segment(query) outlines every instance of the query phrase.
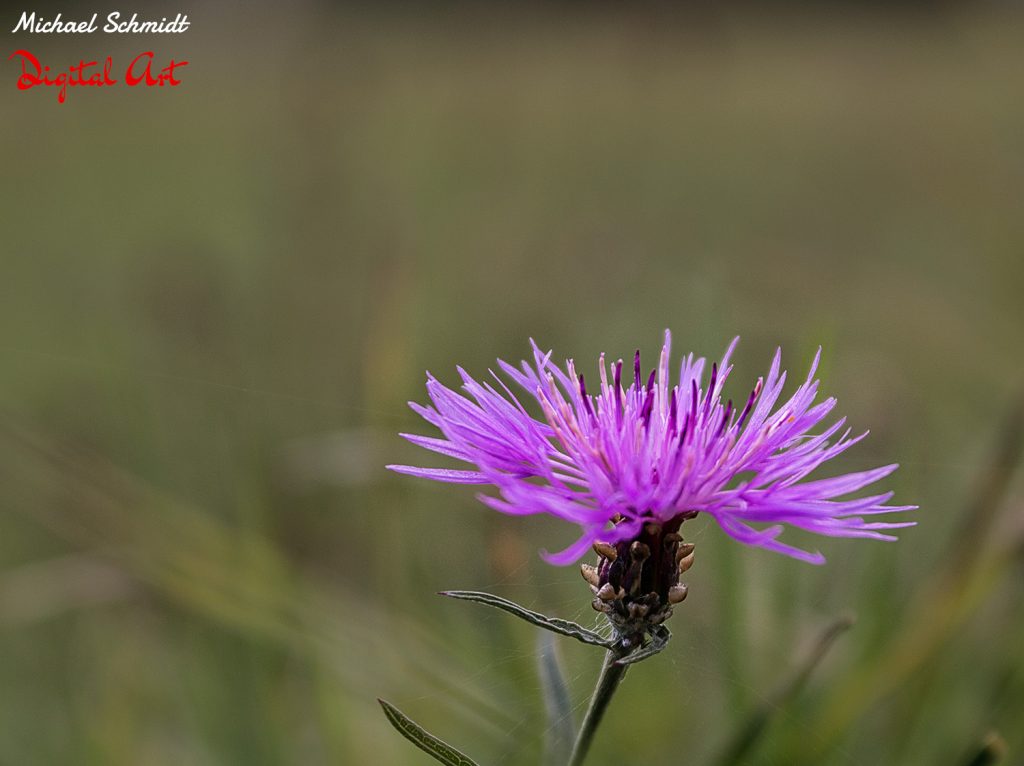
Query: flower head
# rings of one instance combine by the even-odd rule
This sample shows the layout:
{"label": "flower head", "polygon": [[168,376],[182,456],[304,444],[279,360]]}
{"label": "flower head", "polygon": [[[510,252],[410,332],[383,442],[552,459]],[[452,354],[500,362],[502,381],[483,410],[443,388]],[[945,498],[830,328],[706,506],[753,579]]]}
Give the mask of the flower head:
{"label": "flower head", "polygon": [[491,371],[494,382],[478,382],[459,367],[464,394],[456,392],[429,375],[426,387],[433,406],[409,405],[427,421],[439,429],[444,438],[402,434],[410,442],[475,466],[471,471],[392,465],[391,470],[446,482],[494,485],[500,496],[481,495],[480,500],[498,511],[514,515],[548,514],[580,525],[583,534],[571,547],[545,558],[556,564],[572,563],[598,540],[624,548],[654,529],[672,536],[683,521],[703,512],[714,519],[726,534],[746,544],[780,552],[816,564],[825,558],[779,541],[786,525],[827,536],[896,539],[883,531],[915,524],[874,520],[877,516],[917,507],[887,505],[891,491],[852,499],[848,497],[892,473],[897,465],[806,481],[811,473],[868,434],[851,437],[844,418],[823,426],[836,403],[832,397],[816,403],[818,352],[806,378],[787,401],[777,405],[788,375],[780,367],[781,351],[777,350],[766,377],[759,379],[740,406],[721,399],[737,338],[708,372],[704,358],[684,357],[674,384],[670,374],[671,335],[667,330],[658,366],[647,375],[642,374],[639,351],[633,359],[632,382],[623,382],[623,361],[608,366],[602,354],[598,365],[599,385],[591,390],[570,359],[563,370],[533,343],[533,361],[518,368],[499,360],[500,370],[539,405],[541,418],[530,413],[500,376]]}

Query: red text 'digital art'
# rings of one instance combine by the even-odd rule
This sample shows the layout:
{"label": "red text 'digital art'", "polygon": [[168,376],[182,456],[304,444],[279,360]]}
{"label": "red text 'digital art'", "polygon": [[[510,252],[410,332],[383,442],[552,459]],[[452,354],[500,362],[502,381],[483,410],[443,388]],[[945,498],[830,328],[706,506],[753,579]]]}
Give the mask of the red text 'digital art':
{"label": "red text 'digital art'", "polygon": [[65,103],[69,87],[104,87],[122,85],[130,87],[175,87],[181,85],[180,70],[188,65],[189,61],[177,61],[171,58],[166,64],[157,59],[154,51],[146,51],[138,54],[125,66],[118,68],[110,55],[102,60],[87,61],[83,60],[60,71],[56,71],[44,64],[28,50],[20,49],[9,55],[8,60],[20,59],[21,73],[17,80],[17,89],[27,91],[39,86],[56,87],[58,102]]}

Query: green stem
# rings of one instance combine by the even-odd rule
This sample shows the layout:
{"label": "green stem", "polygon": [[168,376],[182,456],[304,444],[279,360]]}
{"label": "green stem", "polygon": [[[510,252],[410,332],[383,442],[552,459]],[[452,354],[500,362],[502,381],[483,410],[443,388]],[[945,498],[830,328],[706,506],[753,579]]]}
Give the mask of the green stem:
{"label": "green stem", "polygon": [[617,665],[616,661],[624,655],[611,648],[606,654],[599,678],[574,746],[568,766],[581,766],[583,763],[606,708],[628,669],[628,665]]}

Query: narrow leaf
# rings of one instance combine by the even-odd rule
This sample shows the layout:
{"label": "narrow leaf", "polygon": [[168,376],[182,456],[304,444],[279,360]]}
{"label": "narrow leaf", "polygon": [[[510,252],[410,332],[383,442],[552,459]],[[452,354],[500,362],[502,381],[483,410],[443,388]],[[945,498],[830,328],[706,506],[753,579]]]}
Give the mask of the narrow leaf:
{"label": "narrow leaf", "polygon": [[446,591],[439,594],[458,599],[473,601],[503,610],[537,626],[556,633],[574,638],[581,642],[605,648],[613,647],[613,642],[573,622],[557,618],[550,618],[527,609],[506,599],[490,594],[471,591]]}
{"label": "narrow leaf", "polygon": [[652,629],[651,636],[651,640],[644,646],[622,657],[615,661],[615,665],[627,665],[636,663],[649,658],[659,653],[665,649],[671,636],[670,631],[664,626],[657,626]]}
{"label": "narrow leaf", "polygon": [[554,766],[564,764],[568,759],[575,734],[571,700],[556,650],[556,642],[549,632],[538,633],[538,669],[541,682],[547,719],[547,726],[545,732],[545,762]]}
{"label": "narrow leaf", "polygon": [[430,755],[436,760],[448,766],[479,766],[467,756],[425,730],[388,702],[378,699],[388,720],[399,733],[419,748]]}

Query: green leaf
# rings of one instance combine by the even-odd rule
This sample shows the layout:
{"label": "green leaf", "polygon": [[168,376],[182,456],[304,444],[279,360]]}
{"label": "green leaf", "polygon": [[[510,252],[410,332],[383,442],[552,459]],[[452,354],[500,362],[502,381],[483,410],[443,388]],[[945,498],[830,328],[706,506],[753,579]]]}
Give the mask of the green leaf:
{"label": "green leaf", "polygon": [[615,661],[615,665],[627,665],[639,662],[660,653],[666,647],[671,636],[671,632],[665,626],[655,626],[651,632],[651,640],[644,646],[622,657]]}
{"label": "green leaf", "polygon": [[538,635],[538,668],[541,682],[547,719],[547,726],[545,732],[545,763],[560,766],[567,761],[575,735],[571,700],[556,650],[556,644],[552,635],[546,631]]}
{"label": "green leaf", "polygon": [[378,699],[389,722],[407,739],[419,748],[430,755],[436,760],[448,766],[479,766],[467,756],[425,730],[388,702]]}
{"label": "green leaf", "polygon": [[613,647],[614,642],[571,621],[555,618],[550,618],[527,609],[506,599],[490,594],[471,591],[446,591],[439,594],[458,599],[473,601],[503,610],[537,626],[556,633],[574,638],[578,641],[608,649]]}

